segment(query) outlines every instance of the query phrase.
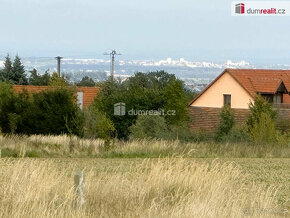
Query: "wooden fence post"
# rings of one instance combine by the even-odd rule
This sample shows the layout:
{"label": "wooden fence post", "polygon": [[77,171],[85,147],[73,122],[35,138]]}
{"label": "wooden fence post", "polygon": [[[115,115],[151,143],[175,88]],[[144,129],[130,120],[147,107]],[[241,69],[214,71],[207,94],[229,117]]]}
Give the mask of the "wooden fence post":
{"label": "wooden fence post", "polygon": [[74,187],[76,198],[76,202],[78,206],[82,206],[85,202],[84,195],[84,176],[83,171],[76,171],[74,178]]}

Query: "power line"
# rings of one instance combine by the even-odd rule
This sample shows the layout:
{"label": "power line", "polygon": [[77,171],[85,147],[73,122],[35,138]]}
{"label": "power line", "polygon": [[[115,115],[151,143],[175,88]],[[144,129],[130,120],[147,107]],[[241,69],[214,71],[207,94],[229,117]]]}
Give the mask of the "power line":
{"label": "power line", "polygon": [[114,50],[113,49],[111,53],[104,53],[104,55],[110,55],[111,63],[111,78],[113,81],[114,77],[115,65],[115,55],[120,55],[122,54],[118,53]]}

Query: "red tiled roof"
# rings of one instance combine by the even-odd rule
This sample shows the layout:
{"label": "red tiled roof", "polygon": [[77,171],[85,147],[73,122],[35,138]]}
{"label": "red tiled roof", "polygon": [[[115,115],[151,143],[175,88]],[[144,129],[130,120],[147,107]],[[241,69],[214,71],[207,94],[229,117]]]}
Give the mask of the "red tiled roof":
{"label": "red tiled roof", "polygon": [[[275,93],[279,87],[282,82],[285,86],[289,94],[290,92],[290,70],[279,70],[257,69],[226,69],[213,81],[192,101],[188,104],[190,105],[197,99],[209,88],[223,75],[227,72],[253,97],[258,93]],[[283,98],[284,103],[290,103],[290,98],[287,93]]]}
{"label": "red tiled roof", "polygon": [[282,82],[283,82],[288,92],[290,91],[290,70],[274,70],[254,69],[226,69],[225,71],[231,74],[253,97],[256,93],[275,93],[281,83]]}
{"label": "red tiled roof", "polygon": [[[100,89],[99,87],[76,87],[77,91],[79,91],[83,92],[83,106],[87,106],[91,104],[98,93],[99,93]],[[31,93],[35,93],[47,90],[48,89],[52,88],[54,87],[46,86],[41,86],[23,85],[13,85],[13,90],[17,92],[21,92],[24,90],[26,90]]]}

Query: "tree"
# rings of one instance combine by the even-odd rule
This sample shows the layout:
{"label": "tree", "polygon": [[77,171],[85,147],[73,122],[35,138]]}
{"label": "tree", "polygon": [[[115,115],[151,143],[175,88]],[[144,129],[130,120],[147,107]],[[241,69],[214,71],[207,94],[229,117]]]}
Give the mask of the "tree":
{"label": "tree", "polygon": [[250,114],[247,121],[247,126],[249,131],[253,128],[255,124],[259,122],[261,118],[263,113],[268,114],[272,120],[275,120],[277,116],[277,112],[273,110],[272,105],[260,95],[257,95],[254,100],[254,103],[252,102],[249,104]]}
{"label": "tree", "polygon": [[248,131],[252,140],[255,144],[259,144],[262,145],[266,143],[272,143],[276,141],[277,139],[277,133],[278,133],[275,127],[275,121],[277,117],[277,112],[272,109],[272,105],[268,102],[261,96],[259,95],[254,98],[254,103],[251,102],[249,106],[250,108],[250,114],[247,121],[247,125]]}
{"label": "tree", "polygon": [[3,68],[0,72],[0,81],[9,81],[11,77],[12,73],[12,64],[9,54],[7,54],[6,58],[5,56],[4,69]]}
{"label": "tree", "polygon": [[32,69],[34,70],[30,71],[29,83],[30,85],[41,86],[45,86],[49,85],[50,77],[50,75],[47,70],[43,75],[38,74],[37,70],[36,69]]}
{"label": "tree", "polygon": [[235,125],[234,114],[232,110],[229,105],[225,105],[222,109],[220,113],[220,123],[217,129],[216,136],[216,140],[218,141],[222,140],[223,137],[229,134],[234,125]]}
{"label": "tree", "polygon": [[[132,109],[136,111],[139,110],[163,110],[166,112],[167,109],[176,111],[176,116],[164,116],[164,117],[168,123],[178,124],[185,120],[187,116],[187,102],[184,93],[183,85],[173,74],[169,74],[163,71],[156,71],[158,72],[142,73],[136,73],[135,76],[131,77],[126,81],[122,83],[120,82],[109,80],[101,84],[101,91],[92,105],[97,108],[97,110],[105,114],[113,123],[117,133],[117,137],[120,138],[127,139],[130,133],[130,127],[135,123],[138,116],[135,114],[128,114],[128,111]],[[123,116],[118,116],[114,115],[114,104],[121,102],[126,104],[127,113]]]}
{"label": "tree", "polygon": [[164,89],[164,106],[165,114],[166,112],[165,118],[169,124],[173,124],[176,125],[186,120],[188,120],[187,106],[188,104],[183,87],[183,85],[182,81],[178,80],[173,80],[166,85]]}
{"label": "tree", "polygon": [[20,58],[17,54],[16,56],[13,63],[12,68],[12,72],[10,80],[11,80],[13,84],[25,85],[27,84],[27,80],[25,70]]}
{"label": "tree", "polygon": [[81,86],[94,87],[95,85],[95,83],[93,79],[87,76],[83,77],[81,81],[78,83],[77,82],[77,86]]}
{"label": "tree", "polygon": [[49,85],[51,86],[60,87],[64,87],[69,85],[69,84],[66,77],[64,76],[59,77],[58,73],[54,72],[50,78],[49,81]]}

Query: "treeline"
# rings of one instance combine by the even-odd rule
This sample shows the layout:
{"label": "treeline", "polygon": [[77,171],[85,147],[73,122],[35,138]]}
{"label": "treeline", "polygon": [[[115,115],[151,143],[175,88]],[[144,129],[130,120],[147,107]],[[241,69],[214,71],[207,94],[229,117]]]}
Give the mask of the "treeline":
{"label": "treeline", "polygon": [[[25,68],[21,61],[20,57],[17,54],[12,62],[11,58],[8,54],[5,58],[4,64],[4,68],[0,70],[0,81],[18,85],[30,85],[41,86],[58,85],[54,83],[56,81],[60,82],[59,77],[58,79],[59,75],[55,72],[51,73],[50,74],[48,70],[42,74],[38,73],[36,69],[29,71],[29,77],[26,73]],[[88,86],[92,87],[96,85],[96,84],[93,79],[88,77],[89,76],[84,76],[81,81],[78,82],[74,85],[81,86]],[[71,85],[67,76],[63,75],[61,78],[61,83],[64,84]]]}
{"label": "treeline", "polygon": [[[183,82],[178,79],[172,74],[161,71],[146,73],[136,73],[134,76],[123,82],[111,79],[97,84],[102,90],[90,106],[82,111],[78,108],[76,98],[74,87],[70,85],[64,77],[59,78],[57,74],[50,76],[47,72],[42,75],[38,75],[36,71],[32,71],[27,83],[23,83],[18,80],[6,79],[12,76],[5,77],[0,84],[0,127],[2,133],[29,134],[72,134],[89,138],[102,138],[109,142],[112,138],[127,139],[134,137],[142,138],[147,137],[154,138],[164,136],[170,136],[170,138],[176,138],[185,133],[188,135],[190,131],[188,127],[189,121],[189,117],[187,111],[188,104],[195,94],[185,89]],[[51,89],[38,93],[14,93],[12,86],[14,84],[50,85]],[[134,114],[129,114],[128,110],[143,111],[164,111],[164,114],[158,115],[145,116]],[[124,103],[126,108],[126,113],[122,116],[114,114],[114,105],[117,103]],[[7,71],[9,64],[9,56],[6,57],[5,66],[2,72],[9,75],[13,74],[13,70]],[[82,80],[83,84],[94,83],[88,77]],[[21,75],[26,75],[21,63]],[[167,114],[167,110],[175,114]],[[27,78],[24,76],[20,78]]]}

